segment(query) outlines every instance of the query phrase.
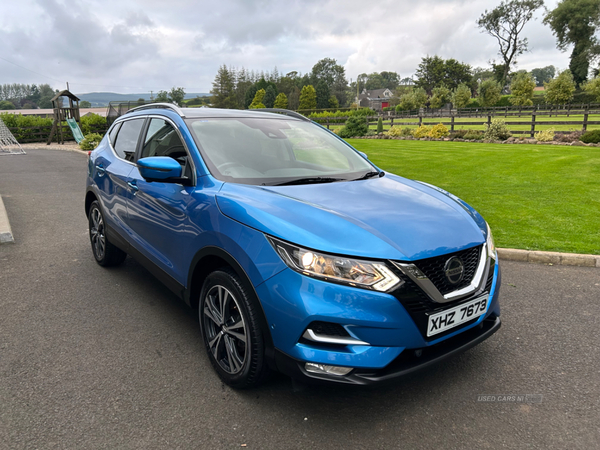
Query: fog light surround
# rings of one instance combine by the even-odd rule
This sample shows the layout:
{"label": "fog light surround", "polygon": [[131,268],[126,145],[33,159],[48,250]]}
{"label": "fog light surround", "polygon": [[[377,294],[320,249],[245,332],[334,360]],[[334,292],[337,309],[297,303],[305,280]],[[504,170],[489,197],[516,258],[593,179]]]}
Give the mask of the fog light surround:
{"label": "fog light surround", "polygon": [[338,376],[343,376],[349,374],[354,368],[346,367],[336,366],[314,363],[307,362],[305,365],[305,370],[310,373],[321,374],[333,375]]}

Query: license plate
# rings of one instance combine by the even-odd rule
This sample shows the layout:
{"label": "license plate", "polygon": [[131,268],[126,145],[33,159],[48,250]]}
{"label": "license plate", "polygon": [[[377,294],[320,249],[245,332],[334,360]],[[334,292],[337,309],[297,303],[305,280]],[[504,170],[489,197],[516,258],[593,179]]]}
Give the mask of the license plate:
{"label": "license plate", "polygon": [[487,309],[489,295],[486,295],[442,312],[429,316],[427,332],[427,337],[429,337],[443,332],[482,315],[486,313]]}

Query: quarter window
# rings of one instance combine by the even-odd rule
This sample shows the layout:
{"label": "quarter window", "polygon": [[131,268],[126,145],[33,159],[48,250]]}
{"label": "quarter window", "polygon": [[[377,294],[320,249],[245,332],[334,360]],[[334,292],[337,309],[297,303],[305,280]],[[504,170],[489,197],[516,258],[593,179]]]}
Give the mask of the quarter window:
{"label": "quarter window", "polygon": [[176,159],[187,156],[185,148],[178,134],[172,125],[168,122],[162,119],[156,118],[152,118],[149,125],[144,141],[144,145],[141,154],[141,158],[153,156],[167,156]]}
{"label": "quarter window", "polygon": [[133,119],[123,123],[117,135],[114,147],[115,151],[119,157],[133,163],[139,135],[145,119]]}

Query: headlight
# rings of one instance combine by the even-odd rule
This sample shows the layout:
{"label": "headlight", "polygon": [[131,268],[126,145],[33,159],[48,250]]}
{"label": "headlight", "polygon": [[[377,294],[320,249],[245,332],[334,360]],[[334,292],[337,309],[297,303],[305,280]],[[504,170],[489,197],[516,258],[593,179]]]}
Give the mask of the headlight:
{"label": "headlight", "polygon": [[486,221],[487,231],[487,240],[486,242],[488,251],[488,255],[495,260],[496,258],[496,251],[494,242],[491,230],[489,226]]}
{"label": "headlight", "polygon": [[268,238],[272,245],[285,263],[294,270],[303,274],[321,279],[325,281],[337,282],[360,288],[371,289],[384,292],[389,291],[403,283],[384,263],[374,262],[329,255],[298,247],[268,236]]}

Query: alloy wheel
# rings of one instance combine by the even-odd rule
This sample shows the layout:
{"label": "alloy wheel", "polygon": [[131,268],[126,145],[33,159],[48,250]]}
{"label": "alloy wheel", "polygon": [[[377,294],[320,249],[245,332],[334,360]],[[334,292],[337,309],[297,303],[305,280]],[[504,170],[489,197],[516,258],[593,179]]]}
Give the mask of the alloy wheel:
{"label": "alloy wheel", "polygon": [[106,244],[106,240],[103,220],[101,212],[96,208],[94,208],[91,213],[91,220],[90,235],[95,255],[100,260],[104,257]]}
{"label": "alloy wheel", "polygon": [[203,327],[209,349],[214,359],[225,372],[234,375],[242,371],[247,357],[248,343],[248,331],[238,301],[230,291],[221,285],[215,285],[206,294],[203,311]]}

